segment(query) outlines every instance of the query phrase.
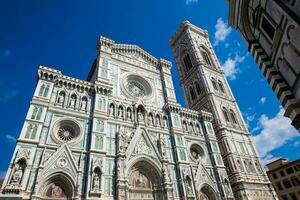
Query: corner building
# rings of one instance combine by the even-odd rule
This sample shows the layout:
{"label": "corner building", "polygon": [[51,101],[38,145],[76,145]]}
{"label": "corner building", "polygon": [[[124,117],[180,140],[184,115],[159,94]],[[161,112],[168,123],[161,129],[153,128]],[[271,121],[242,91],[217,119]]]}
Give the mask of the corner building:
{"label": "corner building", "polygon": [[229,15],[228,23],[239,32],[253,58],[257,64],[260,70],[285,110],[284,116],[289,117],[293,126],[300,132],[300,69],[299,65],[300,59],[300,1],[294,0],[274,0],[270,1],[266,0],[226,0],[229,7]]}
{"label": "corner building", "polygon": [[57,70],[41,66],[38,72],[38,82],[4,182],[1,190],[0,199],[30,199],[41,200],[52,199],[153,200],[221,200],[226,199],[269,200],[277,199],[273,189],[260,164],[258,157],[232,94],[209,41],[207,32],[196,27],[185,21],[170,42],[176,58],[181,83],[189,109],[181,107],[176,100],[170,69],[171,63],[163,59],[157,59],[136,45],[119,44],[102,36],[97,45],[98,55],[93,64],[86,82],[66,76]]}

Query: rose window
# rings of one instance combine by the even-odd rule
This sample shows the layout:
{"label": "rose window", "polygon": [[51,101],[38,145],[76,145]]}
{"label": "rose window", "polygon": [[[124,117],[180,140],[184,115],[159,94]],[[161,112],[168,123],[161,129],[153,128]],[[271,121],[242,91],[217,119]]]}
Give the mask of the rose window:
{"label": "rose window", "polygon": [[70,118],[63,118],[62,120],[58,120],[54,125],[52,129],[52,133],[51,136],[54,141],[58,143],[75,143],[79,142],[82,137],[82,128],[80,124],[76,121]]}
{"label": "rose window", "polygon": [[67,141],[65,142],[72,140],[75,136],[74,130],[70,127],[61,127],[58,131],[58,137],[63,141]]}
{"label": "rose window", "polygon": [[133,96],[139,98],[137,97],[141,97],[141,98],[145,96],[146,95],[146,91],[143,85],[140,83],[134,80],[130,80],[127,85],[126,87],[131,94]]}
{"label": "rose window", "polygon": [[152,88],[150,84],[147,80],[142,77],[137,75],[131,74],[132,75],[128,75],[123,78],[123,82],[122,86],[126,95],[130,97],[142,99],[143,98],[147,98],[151,97],[152,93]]}
{"label": "rose window", "polygon": [[201,146],[197,144],[193,144],[190,148],[190,154],[193,159],[197,161],[204,158],[205,156],[204,150],[203,150]]}

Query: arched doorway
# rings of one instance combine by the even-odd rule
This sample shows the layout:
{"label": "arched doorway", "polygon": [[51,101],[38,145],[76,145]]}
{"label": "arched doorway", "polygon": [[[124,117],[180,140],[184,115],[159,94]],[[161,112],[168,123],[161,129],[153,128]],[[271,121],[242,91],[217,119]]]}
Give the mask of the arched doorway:
{"label": "arched doorway", "polygon": [[212,187],[211,189],[211,186],[204,184],[206,185],[202,186],[198,194],[199,199],[202,200],[216,200],[216,195],[213,189]]}
{"label": "arched doorway", "polygon": [[129,173],[129,200],[161,200],[165,199],[163,193],[163,188],[161,183],[160,174],[156,168],[148,162],[146,161],[139,161],[132,167]]}
{"label": "arched doorway", "polygon": [[56,174],[48,178],[44,183],[41,189],[39,197],[40,196],[41,196],[43,200],[66,200],[73,199],[74,193],[74,187],[72,183],[68,177],[66,175],[59,173],[60,174]]}

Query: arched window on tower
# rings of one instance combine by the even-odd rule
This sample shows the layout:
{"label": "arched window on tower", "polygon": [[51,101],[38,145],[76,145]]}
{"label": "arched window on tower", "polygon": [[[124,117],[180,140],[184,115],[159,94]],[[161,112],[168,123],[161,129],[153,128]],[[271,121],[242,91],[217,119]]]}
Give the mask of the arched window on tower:
{"label": "arched window on tower", "polygon": [[210,66],[212,65],[210,58],[207,52],[203,50],[201,50],[201,54],[206,64]]}
{"label": "arched window on tower", "polygon": [[230,121],[227,109],[224,107],[223,106],[222,111],[226,121],[229,122],[230,122]]}
{"label": "arched window on tower", "polygon": [[236,116],[233,110],[231,108],[230,111],[230,115],[233,123],[236,124],[238,123],[237,120]]}
{"label": "arched window on tower", "polygon": [[185,67],[186,72],[187,72],[193,67],[190,57],[188,53],[186,53],[183,57],[183,63]]}
{"label": "arched window on tower", "polygon": [[196,90],[198,95],[202,94],[201,93],[201,89],[199,84],[197,80],[195,83]]}
{"label": "arched window on tower", "polygon": [[214,89],[217,90],[218,90],[217,84],[215,78],[211,78],[212,84]]}
{"label": "arched window on tower", "polygon": [[190,96],[193,101],[196,97],[195,94],[193,87],[190,86],[189,90],[190,92]]}
{"label": "arched window on tower", "polygon": [[219,80],[218,82],[219,88],[222,93],[225,93],[225,90],[222,82]]}

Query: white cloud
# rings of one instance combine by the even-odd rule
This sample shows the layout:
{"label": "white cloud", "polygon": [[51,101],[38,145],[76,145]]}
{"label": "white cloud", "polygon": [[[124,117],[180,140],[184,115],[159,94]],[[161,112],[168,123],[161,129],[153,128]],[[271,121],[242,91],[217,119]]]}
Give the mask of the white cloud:
{"label": "white cloud", "polygon": [[251,115],[247,115],[246,118],[246,119],[248,122],[252,122],[255,118],[255,114]]}
{"label": "white cloud", "polygon": [[267,99],[266,97],[261,97],[260,101],[258,102],[261,104],[265,104],[265,103]]}
{"label": "white cloud", "polygon": [[246,119],[246,124],[248,128],[251,128],[250,124],[255,118],[255,114],[251,115],[250,115],[246,113],[244,115]]}
{"label": "white cloud", "polygon": [[15,136],[8,134],[6,134],[6,139],[10,142],[16,142],[16,140],[17,140]]}
{"label": "white cloud", "polygon": [[238,66],[236,65],[243,62],[245,58],[245,56],[239,57],[241,56],[237,55],[233,58],[228,58],[225,62],[225,63],[221,65],[221,67],[223,70],[226,76],[227,77],[231,80],[237,79],[236,78],[237,73],[238,75],[239,70]]}
{"label": "white cloud", "polygon": [[267,169],[266,165],[280,158],[281,157],[274,157],[273,155],[269,154],[267,155],[262,159],[261,159],[265,169]]}
{"label": "white cloud", "polygon": [[298,132],[290,123],[290,119],[283,116],[284,112],[284,108],[280,108],[279,112],[277,114],[274,118],[270,118],[263,114],[259,119],[258,126],[251,131],[260,130],[260,134],[253,137],[254,142],[257,148],[258,152],[265,164],[271,160],[276,158],[272,156],[271,152],[276,149],[281,147],[287,143],[287,142],[292,140],[300,136]]}
{"label": "white cloud", "polygon": [[197,3],[199,1],[197,0],[187,0],[185,1],[186,5],[188,5],[192,3]]}
{"label": "white cloud", "polygon": [[220,43],[218,42],[222,42],[225,41],[227,37],[230,33],[232,29],[228,25],[228,24],[224,22],[222,18],[219,18],[217,21],[216,25],[215,26],[216,31],[215,34],[215,41],[213,45],[214,46],[216,46]]}

